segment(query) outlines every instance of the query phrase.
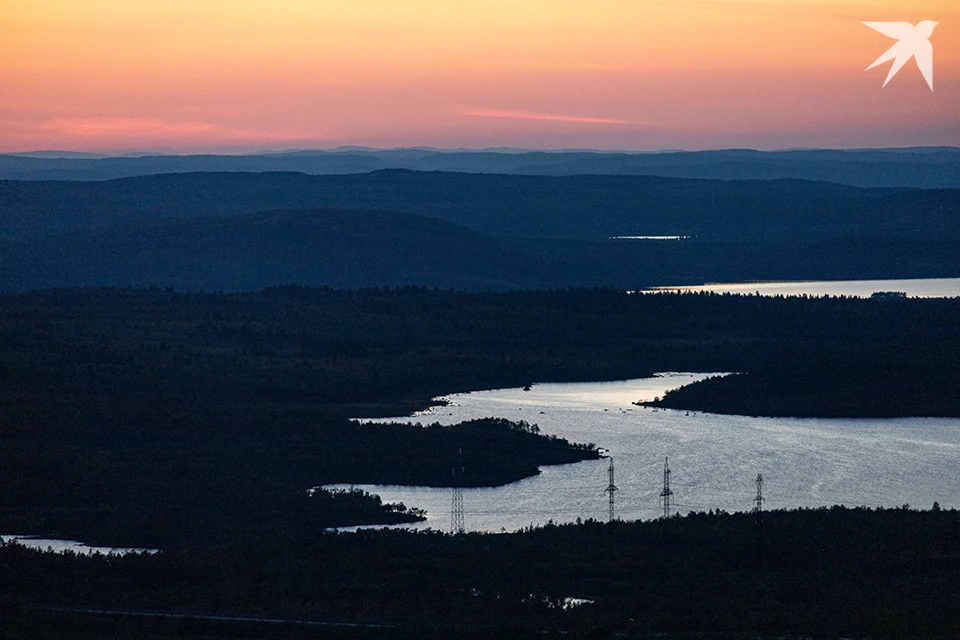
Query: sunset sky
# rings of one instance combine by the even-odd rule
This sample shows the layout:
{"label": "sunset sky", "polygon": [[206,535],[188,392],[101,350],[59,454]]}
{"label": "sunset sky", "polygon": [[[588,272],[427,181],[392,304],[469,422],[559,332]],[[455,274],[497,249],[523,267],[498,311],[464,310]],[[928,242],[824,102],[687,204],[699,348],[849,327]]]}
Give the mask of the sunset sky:
{"label": "sunset sky", "polygon": [[[0,152],[52,149],[83,151],[240,152],[265,149],[332,148],[340,145],[621,149],[625,150],[960,145],[960,1],[951,0],[350,0],[4,0],[0,7]],[[890,63],[865,71],[895,41],[863,25],[862,21],[922,21],[940,21],[934,33],[934,91],[930,91],[912,59],[885,88],[881,88]]]}

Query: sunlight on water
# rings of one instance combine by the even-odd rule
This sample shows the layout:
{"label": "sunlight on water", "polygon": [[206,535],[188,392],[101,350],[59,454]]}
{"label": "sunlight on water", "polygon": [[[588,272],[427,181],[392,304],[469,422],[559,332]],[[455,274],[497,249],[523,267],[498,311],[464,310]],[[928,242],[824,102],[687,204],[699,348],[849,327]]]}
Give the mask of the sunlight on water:
{"label": "sunlight on water", "polygon": [[770,295],[853,296],[866,298],[877,292],[904,292],[909,297],[960,297],[960,278],[942,278],[934,279],[827,281],[793,282],[721,283],[698,286],[658,287],[652,291],[707,291],[717,293],[729,293]]}
{"label": "sunlight on water", "polygon": [[[656,378],[604,383],[537,384],[529,391],[506,389],[446,396],[450,405],[435,408],[416,417],[384,420],[450,424],[465,420],[493,416],[537,423],[545,434],[559,435],[573,442],[591,442],[610,451],[616,466],[616,514],[621,519],[649,519],[659,516],[664,457],[669,455],[675,503],[680,512],[720,509],[732,512],[751,509],[757,472],[764,475],[765,506],[770,509],[839,504],[894,507],[907,503],[927,509],[937,500],[943,507],[960,507],[960,419],[928,418],[892,419],[817,419],[757,418],[641,408],[630,403],[663,394],[665,390],[706,377],[702,374],[667,374]],[[540,475],[503,487],[463,490],[467,530],[512,531],[531,524],[607,518],[607,460],[543,467]],[[451,497],[450,489],[363,485],[362,489],[381,495],[384,500],[427,509],[428,521],[415,526],[449,530]]]}

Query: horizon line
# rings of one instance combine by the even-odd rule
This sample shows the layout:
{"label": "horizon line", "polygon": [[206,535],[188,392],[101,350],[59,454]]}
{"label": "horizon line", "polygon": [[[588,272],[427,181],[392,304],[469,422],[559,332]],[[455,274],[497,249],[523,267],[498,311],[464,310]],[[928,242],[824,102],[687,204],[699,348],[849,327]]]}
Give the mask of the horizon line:
{"label": "horizon line", "polygon": [[0,152],[0,156],[32,157],[38,159],[64,159],[91,160],[115,158],[155,157],[220,156],[227,157],[283,155],[301,153],[364,153],[418,151],[441,153],[496,153],[509,154],[542,153],[554,154],[567,153],[593,153],[603,155],[649,155],[678,153],[746,152],[762,154],[813,151],[863,152],[868,151],[960,151],[960,146],[944,145],[918,145],[874,147],[792,147],[765,149],[746,147],[717,147],[682,149],[678,148],[650,149],[606,149],[571,147],[444,147],[418,146],[373,147],[362,145],[339,145],[335,147],[268,149],[255,149],[239,151],[224,149],[171,151],[167,150],[135,149],[111,151],[64,149],[40,149],[25,151],[10,151]]}

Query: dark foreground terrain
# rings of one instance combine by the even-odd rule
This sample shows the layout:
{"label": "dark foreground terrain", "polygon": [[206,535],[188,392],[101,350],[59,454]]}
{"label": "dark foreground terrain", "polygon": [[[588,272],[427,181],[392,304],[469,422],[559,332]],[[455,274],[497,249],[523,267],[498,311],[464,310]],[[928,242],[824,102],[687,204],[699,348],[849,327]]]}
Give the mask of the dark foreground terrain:
{"label": "dark foreground terrain", "polygon": [[[0,498],[0,532],[60,537],[110,545],[180,548],[266,540],[289,528],[312,532],[330,526],[410,520],[417,505],[387,506],[364,494],[304,496],[309,488],[332,483],[493,486],[535,475],[540,465],[568,463],[599,456],[592,443],[569,443],[538,432],[536,425],[489,419],[448,428],[356,423],[347,418],[402,415],[429,405],[435,396],[474,389],[516,387],[534,382],[625,379],[648,376],[657,371],[738,371],[762,393],[736,383],[709,381],[678,393],[676,406],[752,414],[960,416],[960,300],[763,298],[701,294],[630,294],[612,289],[476,294],[416,289],[344,291],[292,287],[247,294],[187,294],[156,290],[58,290],[0,296],[0,467],[6,475]],[[458,479],[451,475],[461,449],[472,462]],[[701,389],[713,404],[700,406]]]}
{"label": "dark foreground terrain", "polygon": [[[503,535],[384,532],[333,534],[323,530],[336,525],[416,520],[418,505],[386,505],[364,492],[307,492],[325,483],[376,482],[441,486],[502,484],[537,473],[538,466],[598,457],[596,446],[555,439],[526,423],[487,418],[450,427],[358,423],[347,418],[406,414],[445,393],[549,381],[604,380],[647,376],[656,371],[740,371],[746,375],[703,383],[676,394],[710,398],[712,410],[801,415],[960,415],[960,300],[741,297],[709,294],[631,294],[611,289],[480,294],[420,289],[332,290],[283,287],[243,295],[130,289],[56,290],[0,295],[0,531],[80,539],[95,544],[159,547],[160,554],[89,558],[0,547],[0,638],[274,638],[790,637],[958,637],[960,520],[956,511],[829,509],[753,514],[699,514],[647,523],[585,523]],[[459,479],[450,475],[460,449],[474,462]],[[565,610],[566,597],[594,601]]]}
{"label": "dark foreground terrain", "polygon": [[[934,510],[833,508],[757,514],[698,513],[658,521],[604,524],[589,522],[500,535],[420,533],[388,531],[278,538],[255,546],[235,546],[120,557],[86,557],[37,552],[10,545],[0,547],[0,636],[12,638],[391,638],[706,637],[721,638],[954,638],[960,636],[960,513]],[[568,597],[591,601],[571,608]]]}

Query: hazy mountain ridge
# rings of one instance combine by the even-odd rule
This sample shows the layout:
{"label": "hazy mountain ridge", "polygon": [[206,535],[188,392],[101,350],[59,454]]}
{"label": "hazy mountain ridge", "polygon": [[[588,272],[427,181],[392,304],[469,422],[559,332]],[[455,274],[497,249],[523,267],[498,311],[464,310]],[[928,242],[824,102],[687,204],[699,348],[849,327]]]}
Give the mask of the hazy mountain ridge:
{"label": "hazy mountain ridge", "polygon": [[177,172],[212,171],[295,171],[316,175],[366,172],[384,168],[540,175],[653,175],[671,177],[735,180],[791,178],[828,181],[866,187],[960,188],[960,148],[946,147],[887,149],[758,151],[743,149],[641,153],[589,151],[445,150],[422,148],[400,149],[374,149],[351,147],[332,150],[269,152],[245,155],[151,155],[96,158],[58,152],[0,155],[0,179],[59,180],[97,180]]}
{"label": "hazy mountain ridge", "polygon": [[0,179],[99,181],[118,178],[181,172],[221,171],[265,172],[280,171],[292,171],[318,175],[358,173],[387,168],[387,164],[378,158],[364,154],[330,153],[319,155],[248,155],[236,156],[214,155],[160,155],[156,156],[87,158],[10,155],[0,155]]}

